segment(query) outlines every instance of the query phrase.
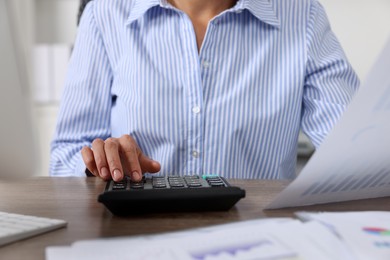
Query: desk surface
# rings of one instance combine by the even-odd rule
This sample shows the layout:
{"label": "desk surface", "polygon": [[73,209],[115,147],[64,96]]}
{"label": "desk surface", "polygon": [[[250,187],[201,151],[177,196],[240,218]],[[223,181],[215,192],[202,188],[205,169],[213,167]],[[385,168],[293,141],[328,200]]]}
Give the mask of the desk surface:
{"label": "desk surface", "polygon": [[40,177],[16,183],[0,182],[0,211],[63,219],[68,222],[68,227],[32,238],[1,247],[0,252],[2,259],[44,259],[45,246],[68,245],[78,240],[91,239],[101,237],[109,237],[135,235],[182,230],[187,228],[202,227],[211,225],[244,220],[268,217],[292,217],[295,210],[329,211],[390,210],[390,197],[328,204],[306,207],[264,211],[263,209],[289,182],[283,181],[257,180],[253,181],[245,180],[231,180],[230,183],[246,189],[247,193],[246,199],[241,200],[232,210],[225,212],[151,214],[124,218],[116,217],[106,210],[103,205],[97,202],[97,196],[103,190],[105,183],[98,178],[60,178]]}

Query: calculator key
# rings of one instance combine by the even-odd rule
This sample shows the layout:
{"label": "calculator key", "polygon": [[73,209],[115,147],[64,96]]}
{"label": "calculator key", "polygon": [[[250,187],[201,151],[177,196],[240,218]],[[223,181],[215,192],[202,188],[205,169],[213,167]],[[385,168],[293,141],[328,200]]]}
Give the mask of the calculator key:
{"label": "calculator key", "polygon": [[174,184],[170,184],[171,187],[174,188],[180,188],[184,187],[184,184],[182,183],[178,183]]}
{"label": "calculator key", "polygon": [[187,185],[194,184],[200,184],[200,185],[202,184],[198,181],[190,180],[191,181],[188,180],[186,181]]}
{"label": "calculator key", "polygon": [[166,184],[166,181],[164,180],[160,180],[162,181],[153,181],[153,184]]}
{"label": "calculator key", "polygon": [[183,180],[175,179],[171,180],[168,180],[169,183],[183,183]]}
{"label": "calculator key", "polygon": [[124,190],[127,188],[123,187],[115,187],[115,186],[111,189],[114,190]]}
{"label": "calculator key", "polygon": [[153,183],[164,183],[165,185],[166,181],[164,180],[153,180]]}
{"label": "calculator key", "polygon": [[186,179],[199,179],[199,176],[197,175],[187,175],[183,177]]}
{"label": "calculator key", "polygon": [[130,184],[130,188],[133,189],[143,189],[144,185],[143,186],[143,182],[131,182]]}
{"label": "calculator key", "polygon": [[216,185],[223,184],[224,186],[224,182],[220,181],[209,181],[208,183],[211,185]]}
{"label": "calculator key", "polygon": [[126,188],[126,184],[124,183],[114,183],[112,187],[113,190],[125,190]]}
{"label": "calculator key", "polygon": [[213,182],[215,183],[210,183],[211,187],[223,187],[226,185],[224,183],[220,182]]}
{"label": "calculator key", "polygon": [[191,188],[195,187],[199,187],[203,186],[199,183],[189,183],[187,184],[189,188],[190,186]]}
{"label": "calculator key", "polygon": [[221,180],[211,180],[209,181],[207,182],[209,183],[225,183]]}
{"label": "calculator key", "polygon": [[114,181],[113,186],[126,186],[126,183],[122,182],[115,182]]}
{"label": "calculator key", "polygon": [[218,178],[219,180],[220,176],[218,175],[202,175],[202,178],[208,180],[206,179]]}
{"label": "calculator key", "polygon": [[169,180],[169,184],[183,184],[185,183],[181,180]]}
{"label": "calculator key", "polygon": [[202,183],[196,180],[187,180],[184,182],[188,184],[191,183]]}
{"label": "calculator key", "polygon": [[171,178],[173,177],[168,177],[168,180],[169,182],[174,181],[181,181],[182,179],[183,178],[177,177],[175,177]]}
{"label": "calculator key", "polygon": [[208,181],[221,181],[221,178],[219,177],[209,177],[205,179]]}
{"label": "calculator key", "polygon": [[126,182],[125,181],[122,181],[118,182],[113,182],[113,185],[126,185]]}
{"label": "calculator key", "polygon": [[205,180],[209,182],[212,181],[222,181],[221,178],[217,177],[219,178],[209,178]]}
{"label": "calculator key", "polygon": [[182,183],[170,183],[169,185],[172,187],[183,187],[186,186]]}
{"label": "calculator key", "polygon": [[153,178],[152,181],[154,183],[165,183],[166,181],[166,179],[164,178]]}
{"label": "calculator key", "polygon": [[167,179],[163,177],[154,177],[153,176],[152,181],[164,181]]}
{"label": "calculator key", "polygon": [[153,184],[153,188],[158,188],[156,189],[161,188],[166,188],[167,187],[166,184]]}

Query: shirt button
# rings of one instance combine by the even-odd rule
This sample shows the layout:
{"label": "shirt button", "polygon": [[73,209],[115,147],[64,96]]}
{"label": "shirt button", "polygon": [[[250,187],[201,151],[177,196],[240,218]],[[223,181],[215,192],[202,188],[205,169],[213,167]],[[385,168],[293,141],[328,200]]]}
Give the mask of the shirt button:
{"label": "shirt button", "polygon": [[202,62],[202,66],[207,69],[208,68],[210,67],[210,62],[209,62],[205,60]]}
{"label": "shirt button", "polygon": [[195,106],[192,108],[192,112],[196,114],[198,114],[201,110],[199,106]]}
{"label": "shirt button", "polygon": [[191,152],[191,154],[194,158],[198,158],[199,156],[199,152],[194,150],[194,151]]}

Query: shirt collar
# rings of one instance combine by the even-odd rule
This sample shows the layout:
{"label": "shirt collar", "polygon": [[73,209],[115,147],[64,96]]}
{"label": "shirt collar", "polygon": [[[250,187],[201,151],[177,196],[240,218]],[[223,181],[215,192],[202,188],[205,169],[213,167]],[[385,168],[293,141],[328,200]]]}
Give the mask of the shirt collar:
{"label": "shirt collar", "polygon": [[280,27],[280,22],[278,18],[277,13],[274,8],[273,4],[273,0],[240,0],[237,4],[233,9],[233,11],[239,12],[245,9],[246,9],[250,12],[257,18],[263,22],[276,27]]}
{"label": "shirt collar", "polygon": [[134,0],[132,5],[131,12],[127,20],[126,24],[128,25],[137,20],[142,16],[150,9],[153,7],[166,5],[166,1],[164,0]]}
{"label": "shirt collar", "polygon": [[[245,9],[251,12],[255,17],[264,22],[273,26],[277,27],[281,26],[275,10],[272,3],[273,0],[239,0],[237,4],[232,8],[231,12],[240,12]],[[130,15],[127,20],[126,25],[130,24],[144,15],[147,11],[153,7],[158,6],[169,8],[170,5],[167,2],[167,0],[134,0]]]}

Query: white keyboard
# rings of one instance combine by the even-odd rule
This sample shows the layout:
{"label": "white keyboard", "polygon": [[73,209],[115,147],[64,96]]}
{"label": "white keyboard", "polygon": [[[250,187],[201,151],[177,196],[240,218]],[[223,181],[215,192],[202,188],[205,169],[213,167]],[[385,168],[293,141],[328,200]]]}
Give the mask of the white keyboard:
{"label": "white keyboard", "polygon": [[16,241],[40,234],[56,229],[67,226],[67,224],[64,220],[45,218],[33,216],[17,214],[13,214],[4,212],[0,212],[0,246]]}

